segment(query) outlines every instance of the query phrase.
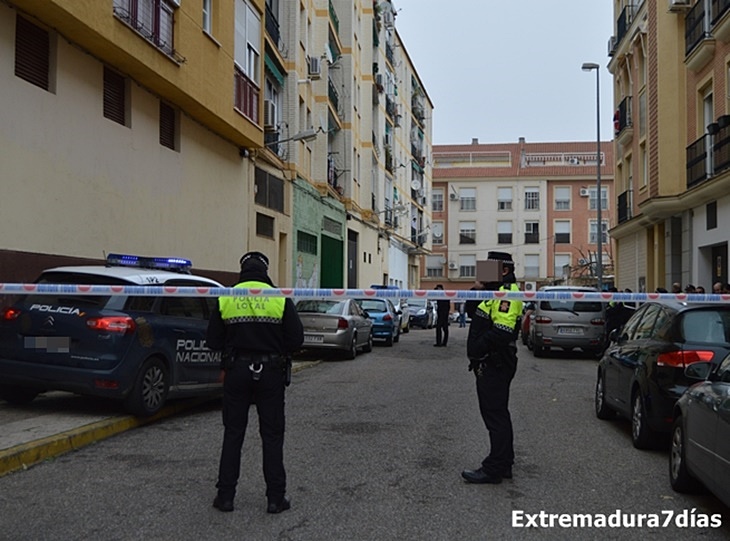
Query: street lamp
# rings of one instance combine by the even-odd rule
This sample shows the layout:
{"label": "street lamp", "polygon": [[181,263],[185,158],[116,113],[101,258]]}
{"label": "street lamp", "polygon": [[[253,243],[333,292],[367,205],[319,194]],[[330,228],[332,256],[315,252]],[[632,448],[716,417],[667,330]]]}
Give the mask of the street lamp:
{"label": "street lamp", "polygon": [[597,213],[597,287],[600,292],[602,289],[603,274],[602,257],[602,204],[601,181],[601,150],[600,127],[600,89],[599,76],[600,66],[595,63],[585,63],[581,66],[583,71],[596,71],[596,108],[597,144],[596,167]]}
{"label": "street lamp", "polygon": [[300,132],[291,137],[280,140],[272,141],[264,144],[266,146],[270,146],[282,143],[293,141],[303,141],[308,142],[313,140],[318,136],[319,130],[312,129],[308,129]]}

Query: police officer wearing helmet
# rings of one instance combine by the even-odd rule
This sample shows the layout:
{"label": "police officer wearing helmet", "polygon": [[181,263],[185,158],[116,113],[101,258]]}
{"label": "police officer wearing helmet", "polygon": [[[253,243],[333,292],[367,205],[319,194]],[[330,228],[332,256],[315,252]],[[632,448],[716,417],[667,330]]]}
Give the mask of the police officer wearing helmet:
{"label": "police officer wearing helmet", "polygon": [[[461,475],[467,482],[497,484],[504,478],[511,479],[514,459],[512,422],[508,407],[510,385],[516,371],[517,359],[516,339],[519,331],[523,302],[519,300],[504,300],[496,298],[482,301],[472,316],[467,342],[467,353],[470,363],[469,369],[475,371],[477,392],[480,412],[489,433],[490,452],[483,460],[480,467],[474,470],[464,470]],[[509,254],[501,252],[488,252],[488,259],[501,261],[502,281],[485,284],[487,290],[519,291],[514,273],[514,262]]]}
{"label": "police officer wearing helmet", "polygon": [[[248,296],[219,297],[217,310],[211,315],[207,333],[207,344],[212,350],[223,350],[224,385],[223,412],[224,435],[220,459],[217,494],[212,505],[223,512],[232,511],[240,471],[241,453],[251,404],[256,404],[263,450],[263,471],[266,484],[267,513],[279,513],[290,508],[290,503],[286,495],[286,475],[283,462],[283,449],[285,425],[285,387],[288,383],[291,354],[301,347],[303,340],[303,327],[292,300],[286,297]],[[250,252],[241,257],[239,283],[233,288],[264,289],[275,287],[268,275],[269,259],[261,252]]]}

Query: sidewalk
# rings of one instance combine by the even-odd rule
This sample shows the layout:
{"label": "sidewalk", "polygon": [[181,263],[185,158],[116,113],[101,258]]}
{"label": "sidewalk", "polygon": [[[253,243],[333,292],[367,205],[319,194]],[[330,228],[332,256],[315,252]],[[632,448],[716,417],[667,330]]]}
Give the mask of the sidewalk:
{"label": "sidewalk", "polygon": [[[70,393],[50,392],[39,396],[32,403],[25,406],[12,406],[0,400],[0,477],[14,471],[27,468],[42,461],[104,439],[124,431],[156,421],[211,401],[210,397],[173,400],[156,415],[148,418],[140,418],[120,413],[119,405],[90,397],[81,397]],[[293,373],[319,363],[319,361],[294,361],[292,369]]]}

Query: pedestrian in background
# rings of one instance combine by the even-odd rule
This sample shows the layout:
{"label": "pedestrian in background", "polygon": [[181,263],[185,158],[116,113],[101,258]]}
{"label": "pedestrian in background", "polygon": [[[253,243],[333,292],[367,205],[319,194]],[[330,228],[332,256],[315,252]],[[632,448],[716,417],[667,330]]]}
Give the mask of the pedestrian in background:
{"label": "pedestrian in background", "polygon": [[466,309],[466,304],[467,303],[463,302],[459,304],[459,327],[462,328],[466,327],[466,314],[465,307]]}
{"label": "pedestrian in background", "polygon": [[[461,475],[468,483],[485,484],[500,484],[503,478],[511,479],[514,459],[513,431],[510,413],[508,408],[510,385],[517,368],[517,350],[516,341],[519,330],[523,304],[521,300],[495,299],[481,301],[472,317],[467,342],[467,355],[470,362],[469,369],[474,371],[480,412],[489,434],[490,448],[489,453],[483,460],[480,467],[474,470],[464,470]],[[487,285],[486,289],[506,291],[519,291],[514,272],[514,262],[509,254],[501,252],[488,252],[488,259],[502,260],[502,282]]]}
{"label": "pedestrian in background", "polygon": [[[434,347],[446,347],[449,336],[449,331],[450,301],[446,299],[440,299],[436,301],[437,305],[436,340]],[[438,290],[443,290],[443,286],[439,284],[433,289]]]}
{"label": "pedestrian in background", "polygon": [[[266,486],[267,513],[279,513],[290,508],[290,502],[286,495],[286,476],[283,460],[283,449],[285,426],[285,387],[290,376],[291,356],[303,344],[303,327],[292,300],[286,297],[219,297],[217,309],[211,315],[207,335],[208,348],[222,351],[224,378],[223,415],[224,433],[219,468],[217,492],[212,506],[223,512],[233,511],[236,488],[240,473],[241,453],[251,404],[256,404],[263,451],[263,469]],[[234,288],[265,289],[274,287],[268,275],[269,259],[261,252],[250,252],[241,257],[239,282]]]}

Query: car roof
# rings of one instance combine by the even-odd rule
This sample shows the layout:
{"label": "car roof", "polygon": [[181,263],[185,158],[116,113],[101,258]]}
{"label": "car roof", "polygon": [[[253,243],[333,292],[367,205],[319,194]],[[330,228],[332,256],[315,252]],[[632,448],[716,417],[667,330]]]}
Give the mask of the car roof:
{"label": "car roof", "polygon": [[44,274],[53,272],[75,274],[84,274],[96,276],[104,276],[124,280],[136,285],[148,285],[163,284],[173,280],[191,280],[200,281],[208,283],[213,287],[223,287],[221,284],[209,278],[190,274],[184,274],[162,270],[137,268],[120,266],[66,266],[47,269],[43,271]]}

